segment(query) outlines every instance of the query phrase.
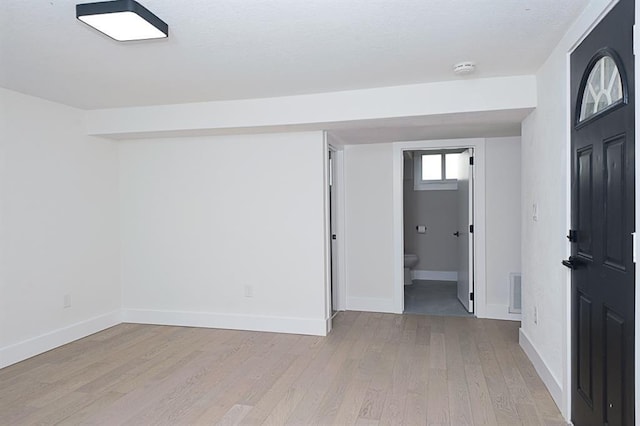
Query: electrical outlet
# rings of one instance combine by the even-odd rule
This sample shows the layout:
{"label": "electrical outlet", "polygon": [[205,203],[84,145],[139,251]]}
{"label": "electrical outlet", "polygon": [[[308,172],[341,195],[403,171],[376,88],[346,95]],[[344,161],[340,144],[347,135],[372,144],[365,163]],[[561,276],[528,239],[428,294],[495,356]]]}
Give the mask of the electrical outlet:
{"label": "electrical outlet", "polygon": [[253,296],[253,290],[252,286],[248,285],[245,285],[244,288],[244,296],[248,298],[254,297]]}
{"label": "electrical outlet", "polygon": [[63,307],[66,308],[70,308],[72,305],[72,301],[71,294],[65,294],[64,296],[63,303]]}
{"label": "electrical outlet", "polygon": [[533,312],[533,320],[534,324],[538,325],[538,314],[537,307],[534,307]]}

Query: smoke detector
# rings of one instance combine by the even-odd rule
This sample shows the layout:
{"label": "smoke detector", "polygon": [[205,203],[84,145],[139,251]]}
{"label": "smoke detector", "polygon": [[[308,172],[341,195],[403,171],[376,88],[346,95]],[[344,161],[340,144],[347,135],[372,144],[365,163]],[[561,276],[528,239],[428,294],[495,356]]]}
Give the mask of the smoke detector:
{"label": "smoke detector", "polygon": [[453,70],[454,74],[461,76],[472,74],[475,70],[476,66],[474,62],[466,61],[467,62],[462,62],[455,65],[454,64]]}

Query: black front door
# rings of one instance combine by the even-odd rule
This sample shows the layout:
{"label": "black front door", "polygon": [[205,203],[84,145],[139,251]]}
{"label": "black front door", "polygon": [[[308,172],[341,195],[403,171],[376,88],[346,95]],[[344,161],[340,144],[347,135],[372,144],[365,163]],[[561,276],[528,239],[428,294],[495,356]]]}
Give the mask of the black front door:
{"label": "black front door", "polygon": [[572,268],[572,420],[575,425],[633,425],[635,420],[634,407],[634,296],[635,266],[633,262],[632,234],[635,230],[634,211],[635,200],[634,139],[634,80],[633,46],[634,0],[621,0],[571,55],[572,139],[572,230],[569,237],[572,242],[572,257],[563,264]]}

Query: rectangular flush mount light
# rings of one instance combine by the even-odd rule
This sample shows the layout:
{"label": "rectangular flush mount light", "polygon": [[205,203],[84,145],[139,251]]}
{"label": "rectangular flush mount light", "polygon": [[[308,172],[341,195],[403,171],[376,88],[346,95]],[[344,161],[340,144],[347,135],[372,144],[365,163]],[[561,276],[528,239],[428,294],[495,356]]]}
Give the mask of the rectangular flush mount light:
{"label": "rectangular flush mount light", "polygon": [[113,1],[76,4],[76,18],[117,41],[149,40],[168,37],[168,25],[154,14],[134,0],[117,0]]}

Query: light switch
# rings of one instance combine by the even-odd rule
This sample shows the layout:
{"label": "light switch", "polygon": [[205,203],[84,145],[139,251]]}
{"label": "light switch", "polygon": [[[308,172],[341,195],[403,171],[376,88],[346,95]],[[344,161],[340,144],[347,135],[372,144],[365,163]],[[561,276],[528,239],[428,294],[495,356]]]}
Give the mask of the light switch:
{"label": "light switch", "polygon": [[425,234],[426,232],[426,226],[424,225],[418,225],[416,228],[418,233],[421,234]]}

